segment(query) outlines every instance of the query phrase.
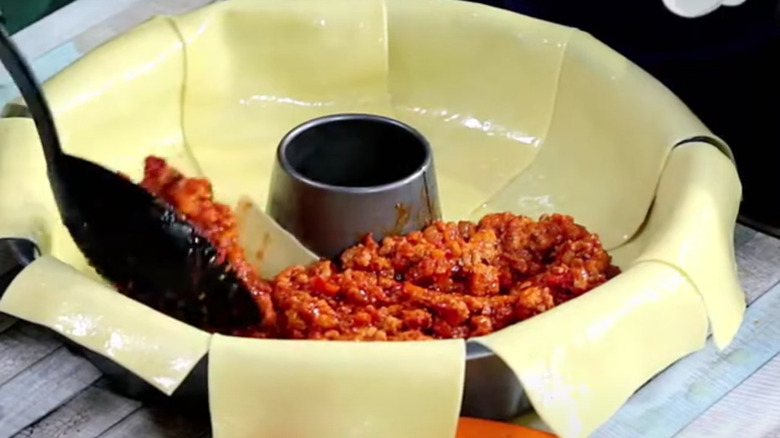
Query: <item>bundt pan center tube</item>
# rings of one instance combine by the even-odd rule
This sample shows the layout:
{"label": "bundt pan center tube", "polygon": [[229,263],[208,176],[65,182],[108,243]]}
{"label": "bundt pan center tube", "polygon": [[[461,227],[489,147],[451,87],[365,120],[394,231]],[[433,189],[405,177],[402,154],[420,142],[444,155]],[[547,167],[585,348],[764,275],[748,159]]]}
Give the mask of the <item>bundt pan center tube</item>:
{"label": "bundt pan center tube", "polygon": [[287,134],[280,143],[273,168],[266,210],[267,214],[321,258],[334,259],[369,233],[378,241],[387,236],[403,235],[422,229],[441,218],[432,153],[428,141],[418,132],[404,123],[385,117],[367,114],[338,114],[307,121]]}
{"label": "bundt pan center tube", "polygon": [[375,438],[452,438],[459,413],[505,420],[531,407],[560,438],[585,438],[606,421],[639,387],[678,359],[703,347],[710,331],[718,348],[726,348],[743,320],[744,295],[737,281],[732,238],[742,187],[727,148],[669,91],[633,64],[583,32],[488,7],[451,0],[228,0],[182,16],[154,19],[101,46],[44,84],[64,150],[141,181],[144,158],[154,154],[188,175],[207,177],[219,201],[250,217],[241,246],[269,255],[260,266],[266,279],[288,266],[308,263],[314,255],[267,214],[280,139],[297,126],[329,115],[364,114],[400,121],[427,138],[434,161],[441,219],[476,221],[490,213],[507,211],[536,219],[542,214],[563,213],[596,234],[623,273],[571,301],[485,336],[431,341],[379,342],[255,339],[210,334],[168,317],[118,293],[91,269],[59,218],[34,123],[26,117],[0,118],[0,238],[34,243],[42,254],[19,272],[0,298],[0,312],[56,330],[84,352],[128,394],[208,407],[215,438],[300,437],[343,438],[354,433]]}

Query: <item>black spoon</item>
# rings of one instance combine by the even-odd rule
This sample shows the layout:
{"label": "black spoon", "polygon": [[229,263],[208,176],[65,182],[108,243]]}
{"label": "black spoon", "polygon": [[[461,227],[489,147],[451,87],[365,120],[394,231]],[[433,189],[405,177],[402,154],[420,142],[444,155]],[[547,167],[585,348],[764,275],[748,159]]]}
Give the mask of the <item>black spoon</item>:
{"label": "black spoon", "polygon": [[259,322],[260,312],[246,287],[218,256],[216,248],[169,205],[156,198],[140,186],[114,172],[92,162],[64,153],[57,134],[51,111],[36,78],[4,27],[0,24],[0,59],[20,90],[33,118],[43,147],[49,179],[62,220],[77,245],[94,268],[124,293],[141,302],[188,324],[217,331]]}

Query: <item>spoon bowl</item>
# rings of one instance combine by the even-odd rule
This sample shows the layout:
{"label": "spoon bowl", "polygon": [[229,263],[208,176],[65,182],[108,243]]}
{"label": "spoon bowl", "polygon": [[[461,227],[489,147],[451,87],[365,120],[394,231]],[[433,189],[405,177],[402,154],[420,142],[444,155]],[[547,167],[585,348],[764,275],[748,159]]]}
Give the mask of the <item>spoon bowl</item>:
{"label": "spoon bowl", "polygon": [[219,254],[218,249],[193,226],[170,206],[128,179],[100,165],[65,153],[61,147],[51,111],[39,84],[27,63],[5,30],[0,25],[0,60],[18,86],[34,120],[43,148],[49,179],[61,218],[76,244],[96,271],[130,297],[188,324],[217,331],[224,328],[257,323],[261,313],[246,287]]}

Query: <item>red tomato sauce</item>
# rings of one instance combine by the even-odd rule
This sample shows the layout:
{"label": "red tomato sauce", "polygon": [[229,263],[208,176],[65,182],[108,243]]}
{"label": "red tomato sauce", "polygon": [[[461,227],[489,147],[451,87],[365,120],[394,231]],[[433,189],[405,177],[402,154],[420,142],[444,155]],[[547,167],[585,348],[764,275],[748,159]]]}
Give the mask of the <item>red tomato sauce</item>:
{"label": "red tomato sauce", "polygon": [[620,273],[597,237],[568,216],[556,214],[542,216],[538,221],[509,213],[488,214],[478,222],[437,222],[421,231],[377,241],[370,235],[343,253],[337,263],[322,260],[307,266],[290,266],[272,279],[262,279],[248,262],[237,238],[236,217],[230,208],[215,201],[210,181],[199,178],[187,178],[160,158],[148,157],[145,164],[145,175],[141,185],[152,194],[169,203],[213,243],[253,294],[264,318],[260,325],[253,327],[236,327],[230,332],[235,335],[262,338],[351,340],[356,341],[464,338],[485,335],[543,312],[585,293]]}

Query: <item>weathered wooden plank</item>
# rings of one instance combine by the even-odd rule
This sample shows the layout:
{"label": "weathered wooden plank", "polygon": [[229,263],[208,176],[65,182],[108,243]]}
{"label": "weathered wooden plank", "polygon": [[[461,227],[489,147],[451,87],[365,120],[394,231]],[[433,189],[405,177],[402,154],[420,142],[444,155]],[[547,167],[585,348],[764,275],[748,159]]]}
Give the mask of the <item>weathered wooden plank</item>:
{"label": "weathered wooden plank", "polygon": [[[596,431],[591,438],[621,438],[639,436],[646,438],[668,438],[673,436],[767,363],[780,352],[780,319],[776,315],[780,305],[780,285],[776,285],[752,304],[747,311],[744,323],[732,344],[721,353],[710,340],[705,348],[680,360],[650,382],[632,397],[610,421]],[[751,422],[752,418],[740,418],[740,424]]]}
{"label": "weathered wooden plank", "polygon": [[63,346],[14,377],[0,387],[0,438],[9,438],[40,419],[88,387],[100,377],[100,372],[84,359],[73,354]]}
{"label": "weathered wooden plank", "polygon": [[751,307],[747,310],[745,322],[734,342],[725,352],[719,352],[710,341],[705,349],[685,358],[673,365],[640,390],[610,421],[597,431],[595,437],[620,437],[638,433],[647,437],[669,437],[692,421],[720,398],[738,387],[741,382],[759,369],[780,350],[780,325],[768,320],[780,305],[780,240],[738,225],[735,235],[735,245],[740,279]]}
{"label": "weathered wooden plank", "polygon": [[95,438],[141,407],[140,402],[125,398],[97,385],[93,385],[41,420],[14,436],[14,438]]}
{"label": "weathered wooden plank", "polygon": [[23,322],[19,322],[11,328],[0,335],[0,386],[50,354],[62,345],[52,332],[42,327]]}
{"label": "weathered wooden plank", "polygon": [[178,15],[215,2],[215,0],[141,0],[119,13],[99,23],[76,37],[72,40],[76,46],[82,53],[86,53],[116,36],[133,28],[152,17],[160,15]]}
{"label": "weathered wooden plank", "polygon": [[[120,13],[140,0],[114,0],[110,2],[103,0],[78,0],[47,16],[16,33],[13,38],[22,52],[30,59],[36,59],[45,53],[71,40],[89,27]],[[0,79],[8,76],[4,68],[0,67]]]}
{"label": "weathered wooden plank", "polygon": [[736,252],[740,281],[747,295],[748,302],[752,302],[780,281],[780,240],[757,232],[753,237],[740,246]]}
{"label": "weathered wooden plank", "polygon": [[[33,61],[33,68],[40,80],[45,81],[98,46],[156,15],[168,15],[182,13],[214,2],[214,0],[116,0],[109,5],[102,0],[78,0],[18,33],[14,38],[18,41],[29,41],[34,45],[41,41],[48,48],[45,53],[34,47],[30,47],[27,54]],[[0,104],[4,104],[19,96],[18,91],[4,69],[0,65]],[[51,33],[52,29],[60,28],[63,32]],[[35,35],[36,42],[31,40],[31,35]]]}
{"label": "weathered wooden plank", "polygon": [[202,438],[209,436],[209,430],[207,419],[198,420],[190,418],[158,408],[141,408],[98,437],[103,438]]}
{"label": "weathered wooden plank", "polygon": [[752,239],[759,233],[757,231],[739,224],[736,225],[734,240],[735,242],[735,248],[739,248]]}
{"label": "weathered wooden plank", "polygon": [[696,438],[700,437],[715,438],[723,438],[746,437],[754,438],[769,437],[780,437],[780,356],[776,356],[772,360],[681,431],[677,438]]}

